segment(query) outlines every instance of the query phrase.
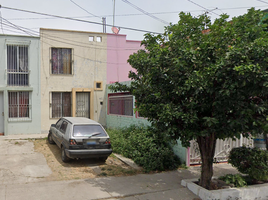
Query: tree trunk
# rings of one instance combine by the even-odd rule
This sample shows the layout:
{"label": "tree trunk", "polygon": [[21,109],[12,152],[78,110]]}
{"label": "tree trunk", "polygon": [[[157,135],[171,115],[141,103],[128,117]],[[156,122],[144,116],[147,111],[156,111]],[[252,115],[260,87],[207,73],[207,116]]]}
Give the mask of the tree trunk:
{"label": "tree trunk", "polygon": [[210,189],[211,181],[213,174],[213,158],[214,158],[216,142],[215,133],[205,137],[199,136],[197,139],[200,151],[202,163],[201,168],[201,176],[200,180],[199,185],[207,189]]}

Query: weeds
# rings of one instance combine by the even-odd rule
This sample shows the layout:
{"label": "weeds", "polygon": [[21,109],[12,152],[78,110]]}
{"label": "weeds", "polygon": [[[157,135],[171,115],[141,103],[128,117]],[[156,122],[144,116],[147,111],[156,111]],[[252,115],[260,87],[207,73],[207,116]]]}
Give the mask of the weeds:
{"label": "weeds", "polygon": [[143,127],[129,126],[131,127],[120,129],[109,129],[107,130],[110,136],[113,151],[133,160],[137,164],[143,167],[146,172],[158,170],[159,171],[175,169],[179,166],[180,162],[178,158],[174,154],[169,144],[169,140],[164,133],[161,133],[154,129],[150,127]]}

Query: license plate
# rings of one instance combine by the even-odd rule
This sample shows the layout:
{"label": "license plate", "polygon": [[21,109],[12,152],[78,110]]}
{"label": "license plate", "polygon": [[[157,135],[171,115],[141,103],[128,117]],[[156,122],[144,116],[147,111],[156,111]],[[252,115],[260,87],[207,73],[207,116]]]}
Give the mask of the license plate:
{"label": "license plate", "polygon": [[96,145],[97,144],[96,140],[87,140],[85,141],[86,145]]}

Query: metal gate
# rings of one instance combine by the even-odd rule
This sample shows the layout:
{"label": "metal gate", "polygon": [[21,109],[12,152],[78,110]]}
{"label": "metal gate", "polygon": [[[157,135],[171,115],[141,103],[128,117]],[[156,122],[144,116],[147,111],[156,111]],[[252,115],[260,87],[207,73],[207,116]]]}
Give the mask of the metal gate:
{"label": "metal gate", "polygon": [[90,118],[90,92],[77,92],[76,95],[76,117],[83,117]]}
{"label": "metal gate", "polygon": [[[214,162],[226,162],[228,159],[229,152],[230,152],[232,148],[243,146],[243,145],[252,147],[253,145],[253,140],[251,139],[246,138],[241,135],[240,139],[233,140],[230,138],[223,140],[217,139],[216,144],[214,160]],[[201,162],[201,158],[199,149],[198,144],[195,140],[192,140],[190,143],[190,148],[189,152],[190,160],[190,164],[200,164]]]}

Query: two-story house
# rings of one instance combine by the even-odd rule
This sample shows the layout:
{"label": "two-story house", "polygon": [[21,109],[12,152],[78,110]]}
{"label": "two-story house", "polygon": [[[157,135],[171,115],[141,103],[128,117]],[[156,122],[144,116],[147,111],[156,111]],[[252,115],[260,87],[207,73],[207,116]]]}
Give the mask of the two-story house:
{"label": "two-story house", "polygon": [[25,134],[33,134],[40,133],[41,124],[40,123],[40,91],[40,58],[40,41],[39,37],[20,36],[10,35],[0,35],[0,135]]}
{"label": "two-story house", "polygon": [[50,29],[46,29],[40,28],[41,52],[41,67],[40,71],[41,77],[41,131],[44,133],[48,132],[51,124],[56,122],[61,117],[73,116],[80,117],[86,117],[99,122],[105,126],[106,120],[105,93],[106,77],[107,55],[107,34],[78,31],[74,31]]}

